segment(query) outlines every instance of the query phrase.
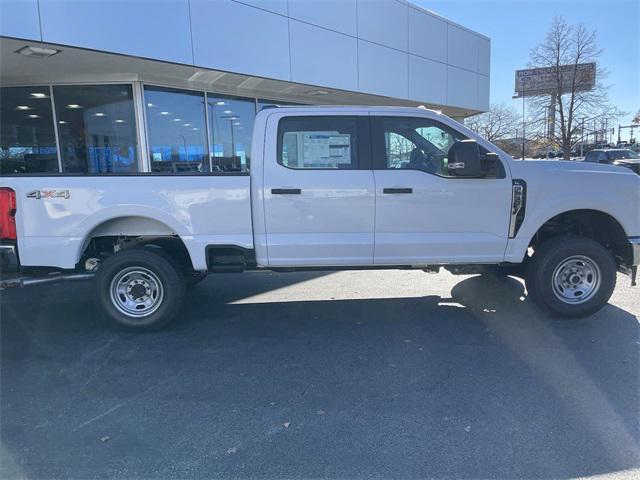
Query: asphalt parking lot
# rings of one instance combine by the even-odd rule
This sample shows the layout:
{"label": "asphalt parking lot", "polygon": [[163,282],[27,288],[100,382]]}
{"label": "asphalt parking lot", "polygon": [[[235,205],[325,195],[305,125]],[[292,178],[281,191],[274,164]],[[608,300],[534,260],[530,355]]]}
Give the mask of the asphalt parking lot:
{"label": "asphalt parking lot", "polygon": [[640,478],[640,389],[639,346],[640,288],[630,289],[628,278],[621,276],[611,304],[591,318],[571,321],[549,319],[530,304],[519,281],[397,271],[218,275],[193,288],[181,319],[164,332],[131,335],[114,329],[93,309],[90,284],[72,283],[1,292],[1,440],[2,478],[564,478],[585,477]]}

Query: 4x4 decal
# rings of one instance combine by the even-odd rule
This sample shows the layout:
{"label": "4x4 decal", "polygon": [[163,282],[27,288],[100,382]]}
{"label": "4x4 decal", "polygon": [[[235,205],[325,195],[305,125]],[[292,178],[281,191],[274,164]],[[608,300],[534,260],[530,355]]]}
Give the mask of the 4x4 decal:
{"label": "4x4 decal", "polygon": [[69,199],[70,195],[69,190],[35,190],[26,194],[27,198],[41,199],[42,198],[60,198]]}

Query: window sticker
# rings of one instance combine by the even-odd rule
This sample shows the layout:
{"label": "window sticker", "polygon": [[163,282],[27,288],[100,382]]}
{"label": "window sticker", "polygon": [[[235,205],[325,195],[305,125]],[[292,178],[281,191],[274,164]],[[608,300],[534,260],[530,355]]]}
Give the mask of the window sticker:
{"label": "window sticker", "polygon": [[303,154],[303,165],[307,167],[315,166],[320,167],[328,167],[338,165],[351,164],[351,134],[340,134],[336,132],[302,132]]}

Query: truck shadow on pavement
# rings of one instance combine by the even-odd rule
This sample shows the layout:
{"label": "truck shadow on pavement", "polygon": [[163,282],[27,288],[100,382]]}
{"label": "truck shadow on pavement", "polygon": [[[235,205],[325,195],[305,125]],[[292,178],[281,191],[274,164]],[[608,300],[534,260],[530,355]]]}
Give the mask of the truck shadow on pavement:
{"label": "truck shadow on pavement", "polygon": [[454,285],[450,297],[431,295],[421,297],[294,301],[246,299],[297,282],[319,278],[321,272],[237,280],[229,275],[221,287],[199,286],[191,293],[181,320],[168,330],[142,336],[110,331],[82,298],[88,287],[41,289],[38,304],[26,297],[2,295],[1,438],[4,462],[16,473],[32,478],[71,477],[168,478],[236,477],[421,478],[569,478],[633,470],[640,466],[638,411],[640,399],[639,331],[637,317],[612,305],[590,318],[570,321],[549,319],[528,301],[522,284],[514,279],[467,278]]}

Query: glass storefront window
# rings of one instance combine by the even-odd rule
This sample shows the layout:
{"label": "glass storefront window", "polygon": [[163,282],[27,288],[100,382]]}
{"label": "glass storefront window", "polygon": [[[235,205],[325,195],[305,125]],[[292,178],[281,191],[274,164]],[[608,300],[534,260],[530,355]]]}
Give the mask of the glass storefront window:
{"label": "glass storefront window", "polygon": [[[17,87],[0,87],[0,173],[7,175],[25,173],[131,173],[140,171],[135,105],[132,85],[109,84],[105,85],[80,85]],[[180,173],[191,172],[226,172],[247,173],[250,167],[253,129],[256,112],[267,106],[294,105],[286,102],[226,96],[217,94],[148,85],[144,87],[144,98],[150,172]]]}
{"label": "glass storefront window", "polygon": [[244,99],[207,94],[207,99],[212,151],[211,156],[212,168],[213,172],[249,172],[251,152],[251,146],[256,105],[254,99]]}
{"label": "glass storefront window", "polygon": [[0,91],[0,173],[7,175],[27,173],[54,173],[59,171],[51,102],[49,94],[49,87],[2,87]]}
{"label": "glass storefront window", "polygon": [[53,88],[63,171],[69,173],[93,173],[138,172],[136,126],[131,85],[84,85],[82,86],[54,86]]}
{"label": "glass storefront window", "polygon": [[144,86],[148,137],[151,166],[153,172],[181,173],[190,172],[209,172],[209,167],[204,104],[204,93],[149,86]]}

